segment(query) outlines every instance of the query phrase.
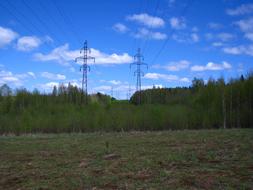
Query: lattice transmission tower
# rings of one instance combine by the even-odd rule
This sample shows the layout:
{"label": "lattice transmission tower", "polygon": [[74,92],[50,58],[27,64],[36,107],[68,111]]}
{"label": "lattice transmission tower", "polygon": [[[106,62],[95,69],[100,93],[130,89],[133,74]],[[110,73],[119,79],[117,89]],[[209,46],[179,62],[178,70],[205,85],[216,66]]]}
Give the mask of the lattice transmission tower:
{"label": "lattice transmission tower", "polygon": [[134,55],[134,60],[135,62],[130,64],[130,69],[132,65],[136,65],[137,67],[136,71],[134,72],[134,76],[138,77],[137,78],[136,85],[136,90],[138,97],[138,104],[141,104],[141,77],[144,76],[144,72],[141,70],[141,66],[145,65],[148,70],[148,66],[147,64],[142,61],[144,61],[144,57],[141,53],[141,51],[139,47],[136,55]]}
{"label": "lattice transmission tower", "polygon": [[88,47],[88,43],[86,39],[83,46],[80,50],[80,52],[81,56],[76,58],[75,57],[75,62],[79,62],[81,59],[82,63],[82,66],[80,67],[80,71],[82,71],[82,94],[85,94],[85,104],[89,103],[88,102],[88,78],[87,74],[89,70],[90,72],[90,66],[88,64],[88,60],[93,60],[95,64],[95,58],[88,55],[89,53],[90,55],[91,51]]}

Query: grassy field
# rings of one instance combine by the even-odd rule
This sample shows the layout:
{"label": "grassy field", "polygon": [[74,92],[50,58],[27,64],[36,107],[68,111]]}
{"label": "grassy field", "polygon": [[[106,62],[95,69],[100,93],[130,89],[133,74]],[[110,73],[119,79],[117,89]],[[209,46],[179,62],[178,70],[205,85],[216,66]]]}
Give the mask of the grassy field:
{"label": "grassy field", "polygon": [[146,132],[112,133],[100,133],[47,135],[5,136],[0,137],[0,188],[5,190],[12,189],[26,190],[33,189],[43,190],[52,189],[125,189],[252,189],[253,185],[253,129],[243,129],[241,130],[210,130],[188,131]]}

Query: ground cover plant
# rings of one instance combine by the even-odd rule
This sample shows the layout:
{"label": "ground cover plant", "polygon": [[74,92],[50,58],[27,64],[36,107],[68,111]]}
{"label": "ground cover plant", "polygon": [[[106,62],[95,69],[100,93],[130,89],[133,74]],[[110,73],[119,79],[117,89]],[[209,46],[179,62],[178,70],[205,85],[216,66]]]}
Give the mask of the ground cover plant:
{"label": "ground cover plant", "polygon": [[253,129],[229,129],[225,130],[194,130],[154,132],[129,132],[109,133],[43,134],[19,136],[0,136],[0,187],[5,190],[14,189],[26,190],[33,189],[76,189],[172,189],[252,189],[253,183]]}

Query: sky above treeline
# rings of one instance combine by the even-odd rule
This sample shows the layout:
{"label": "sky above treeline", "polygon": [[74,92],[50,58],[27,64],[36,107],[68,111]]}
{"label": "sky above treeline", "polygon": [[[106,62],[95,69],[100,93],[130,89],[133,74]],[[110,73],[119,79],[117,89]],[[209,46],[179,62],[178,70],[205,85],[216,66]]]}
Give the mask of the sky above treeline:
{"label": "sky above treeline", "polygon": [[148,69],[143,66],[142,89],[151,88],[155,86],[165,87],[190,86],[193,77],[202,78],[206,81],[210,78],[216,79],[223,76],[227,82],[231,77],[235,78],[252,71],[253,67],[252,59],[253,55],[253,1],[247,0],[214,0],[210,1],[188,0],[109,0],[105,1],[99,0],[17,0],[0,1],[0,85],[7,84],[13,88],[26,88],[31,91],[36,88],[43,92],[51,92],[53,85],[70,83],[74,85],[81,86],[82,73],[80,71],[80,62],[76,63],[74,59],[80,55],[80,49],[86,39],[90,50],[90,55],[96,58],[95,63],[89,63],[91,69],[88,75],[88,93],[102,92],[121,99],[126,98],[128,93],[135,91],[136,77],[134,76],[135,66],[130,69],[129,65],[135,61],[133,57],[139,47],[144,58],[144,62],[148,64]]}

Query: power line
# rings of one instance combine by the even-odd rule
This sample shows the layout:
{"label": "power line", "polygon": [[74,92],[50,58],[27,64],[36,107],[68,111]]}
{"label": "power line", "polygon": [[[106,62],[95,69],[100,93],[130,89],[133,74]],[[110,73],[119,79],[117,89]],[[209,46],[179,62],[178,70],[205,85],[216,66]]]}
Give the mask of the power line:
{"label": "power line", "polygon": [[40,1],[38,1],[40,6],[41,6],[43,10],[47,12],[47,15],[49,19],[53,21],[54,25],[57,27],[58,31],[60,31],[61,34],[63,32],[64,33],[64,37],[68,36],[66,32],[66,30],[64,30],[58,22],[54,19],[56,17],[52,16],[52,15],[49,10],[47,6],[46,6]]}
{"label": "power line", "polygon": [[[25,0],[22,0],[23,3],[30,11],[36,18],[41,24],[41,25],[45,25],[44,26],[49,33],[53,34],[53,33],[47,25],[39,16],[31,7]],[[55,36],[54,35],[54,40],[55,38],[58,43],[59,44],[60,44],[60,40]]]}
{"label": "power line", "polygon": [[[135,27],[134,32],[132,49],[133,51],[132,53],[133,55],[137,47],[141,47],[139,46],[140,44],[140,39],[138,40],[139,42],[137,45],[137,38],[134,36],[137,34],[138,28],[139,27]],[[142,11],[144,5],[143,5],[145,2],[145,8],[144,6],[145,11],[144,12],[146,11],[148,4],[147,6],[148,0],[140,0],[139,9],[138,13],[140,14]],[[131,71],[129,71],[129,80],[131,80],[130,77]]]}
{"label": "power line", "polygon": [[130,69],[132,65],[136,65],[137,66],[137,70],[134,73],[135,76],[137,76],[136,89],[137,94],[138,92],[138,104],[141,104],[141,76],[144,76],[144,74],[142,70],[141,71],[141,66],[146,65],[147,69],[148,67],[148,65],[142,61],[144,61],[144,58],[142,54],[141,55],[141,51],[139,47],[137,53],[134,57],[135,62],[130,64]]}
{"label": "power line", "polygon": [[[157,0],[154,14],[151,24],[151,28],[153,26],[155,18],[157,14],[157,12],[159,5],[160,1],[158,0]],[[147,46],[147,41],[150,39],[151,35],[150,33],[145,39],[143,43],[143,49],[142,47],[143,51],[143,55],[144,54]]]}
{"label": "power line", "polygon": [[[169,38],[169,37],[164,41],[164,42],[162,46],[157,53],[151,62],[152,65],[160,55],[163,50],[166,46],[168,42]],[[188,0],[188,2],[186,6],[185,7],[182,12],[182,16],[184,16],[189,8],[190,8],[191,4],[193,4],[193,1],[195,0]],[[175,30],[174,28],[173,31],[172,29],[169,35],[170,36],[174,34]]]}
{"label": "power line", "polygon": [[[17,15],[16,15],[11,11],[10,10],[8,7],[3,4],[0,3],[0,5],[4,10],[8,10],[6,11],[10,13],[9,14],[16,18],[17,21],[24,27],[25,27],[25,29],[29,32],[34,33],[34,31],[32,31],[28,26],[27,28],[25,24],[22,24],[22,22]],[[8,1],[5,2],[10,3]],[[15,6],[14,9],[16,9]]]}
{"label": "power line", "polygon": [[95,63],[95,58],[87,55],[90,54],[90,49],[88,48],[88,44],[87,39],[84,43],[83,47],[81,48],[80,53],[81,55],[83,52],[83,55],[79,57],[78,56],[75,60],[75,62],[78,62],[80,60],[83,62],[81,67],[80,68],[80,72],[81,70],[83,75],[82,82],[82,93],[83,95],[85,90],[85,104],[89,103],[88,102],[88,98],[87,100],[88,95],[88,91],[87,87],[88,85],[88,81],[87,72],[90,71],[90,67],[88,65],[88,60],[93,60]]}
{"label": "power line", "polygon": [[[138,46],[137,45],[137,39],[134,35],[132,50],[133,48],[133,55],[134,53],[136,48],[137,47],[135,46],[140,47]],[[146,0],[147,1],[143,0],[144,1],[140,0],[139,9],[138,13],[139,12],[140,14],[143,6],[143,3],[141,2],[145,1],[146,2],[148,1]],[[136,35],[137,33],[138,29],[136,26],[133,34]],[[145,10],[147,7],[147,3],[146,4]]]}
{"label": "power line", "polygon": [[[41,35],[45,35],[44,34],[33,22],[29,21],[30,20],[29,17],[28,17],[16,8],[11,2],[12,1],[6,1],[9,6],[9,7],[6,5],[0,3],[0,6],[5,10],[12,16],[22,25],[20,26],[23,26],[27,31],[32,33],[33,34],[35,33],[34,30],[33,30],[34,28],[39,34],[40,33]],[[46,41],[46,44],[49,48],[49,46],[53,48],[55,48],[55,44],[54,46],[53,44]],[[21,18],[20,20],[20,17],[24,17],[22,18],[29,23],[29,28],[27,24],[28,23],[23,22]],[[8,8],[10,7],[13,8],[14,12],[10,11],[12,10]],[[30,27],[31,25],[32,27]],[[33,29],[30,29],[32,28],[33,28]]]}
{"label": "power line", "polygon": [[79,34],[75,32],[74,28],[75,28],[73,23],[69,17],[68,18],[66,13],[65,15],[63,9],[60,8],[54,0],[51,1],[56,8],[57,11],[62,18],[64,22],[67,25],[65,26],[70,26],[70,30],[75,39],[78,45],[82,40],[79,35]]}

